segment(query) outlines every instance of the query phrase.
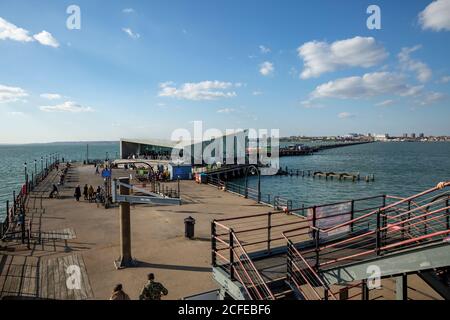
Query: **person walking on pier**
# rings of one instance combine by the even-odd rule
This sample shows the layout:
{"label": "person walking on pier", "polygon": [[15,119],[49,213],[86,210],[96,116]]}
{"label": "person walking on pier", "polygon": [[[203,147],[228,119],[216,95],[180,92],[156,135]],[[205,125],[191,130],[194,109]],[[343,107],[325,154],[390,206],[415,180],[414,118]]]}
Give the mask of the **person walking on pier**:
{"label": "person walking on pier", "polygon": [[80,200],[81,196],[81,189],[79,185],[77,185],[77,187],[75,189],[74,198],[75,196],[77,203]]}
{"label": "person walking on pier", "polygon": [[130,300],[129,296],[123,290],[122,284],[117,284],[114,288],[112,295],[111,294],[110,300]]}
{"label": "person walking on pier", "polygon": [[86,183],[83,189],[83,192],[84,200],[88,200],[88,186]]}
{"label": "person walking on pier", "polygon": [[59,194],[57,186],[54,184],[53,183],[51,194],[50,192],[49,198],[59,197]]}
{"label": "person walking on pier", "polygon": [[164,296],[168,294],[168,290],[160,283],[154,281],[155,277],[153,273],[148,274],[148,280],[147,284],[143,287],[142,291],[139,297],[140,300],[161,300],[161,296],[164,295]]}
{"label": "person walking on pier", "polygon": [[94,189],[92,185],[90,185],[88,191],[88,198],[89,202],[92,202],[94,199]]}

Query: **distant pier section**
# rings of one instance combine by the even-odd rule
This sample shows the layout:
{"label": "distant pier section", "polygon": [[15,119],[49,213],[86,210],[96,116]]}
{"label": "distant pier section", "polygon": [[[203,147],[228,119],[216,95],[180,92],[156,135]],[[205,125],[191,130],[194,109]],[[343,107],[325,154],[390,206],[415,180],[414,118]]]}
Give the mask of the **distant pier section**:
{"label": "distant pier section", "polygon": [[298,156],[311,155],[315,153],[323,150],[358,145],[370,143],[373,143],[373,141],[359,141],[357,142],[347,142],[341,143],[325,144],[318,146],[307,146],[299,144],[292,146],[284,147],[280,147],[279,154],[280,157],[293,156]]}

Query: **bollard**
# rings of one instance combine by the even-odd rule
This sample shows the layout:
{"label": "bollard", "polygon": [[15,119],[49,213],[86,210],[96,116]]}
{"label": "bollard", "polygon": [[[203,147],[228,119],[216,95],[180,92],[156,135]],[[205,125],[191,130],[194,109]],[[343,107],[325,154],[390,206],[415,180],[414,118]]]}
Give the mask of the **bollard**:
{"label": "bollard", "polygon": [[190,216],[189,217],[184,219],[185,229],[185,237],[192,240],[194,237],[194,233],[195,219]]}

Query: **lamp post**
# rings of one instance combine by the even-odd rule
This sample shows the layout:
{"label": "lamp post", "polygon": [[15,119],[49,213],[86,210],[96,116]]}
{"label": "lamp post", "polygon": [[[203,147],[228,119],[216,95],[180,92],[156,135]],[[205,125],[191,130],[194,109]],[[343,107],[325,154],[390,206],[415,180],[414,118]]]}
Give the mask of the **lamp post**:
{"label": "lamp post", "polygon": [[24,165],[24,172],[25,188],[25,193],[28,193],[28,182],[27,167],[27,162],[25,162]]}
{"label": "lamp post", "polygon": [[43,158],[41,155],[41,174],[43,174]]}
{"label": "lamp post", "polygon": [[38,160],[34,159],[34,175],[37,175],[37,161]]}

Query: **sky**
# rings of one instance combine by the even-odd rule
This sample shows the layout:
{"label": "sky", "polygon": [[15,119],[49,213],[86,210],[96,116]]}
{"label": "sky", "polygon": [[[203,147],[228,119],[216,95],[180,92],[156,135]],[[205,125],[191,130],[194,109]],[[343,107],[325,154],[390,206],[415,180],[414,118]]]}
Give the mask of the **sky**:
{"label": "sky", "polygon": [[[344,135],[350,133],[388,133],[392,135],[407,133],[424,133],[428,135],[450,135],[450,0],[380,1],[348,0],[344,1],[266,0],[168,0],[160,1],[40,0],[0,0],[0,143],[29,143],[36,142],[117,140],[121,138],[169,138],[175,129],[182,128],[193,131],[193,121],[203,121],[204,128],[231,129],[243,128],[280,129],[280,136],[301,135]],[[370,5],[379,7],[379,16],[372,16],[376,11],[367,12]]]}

